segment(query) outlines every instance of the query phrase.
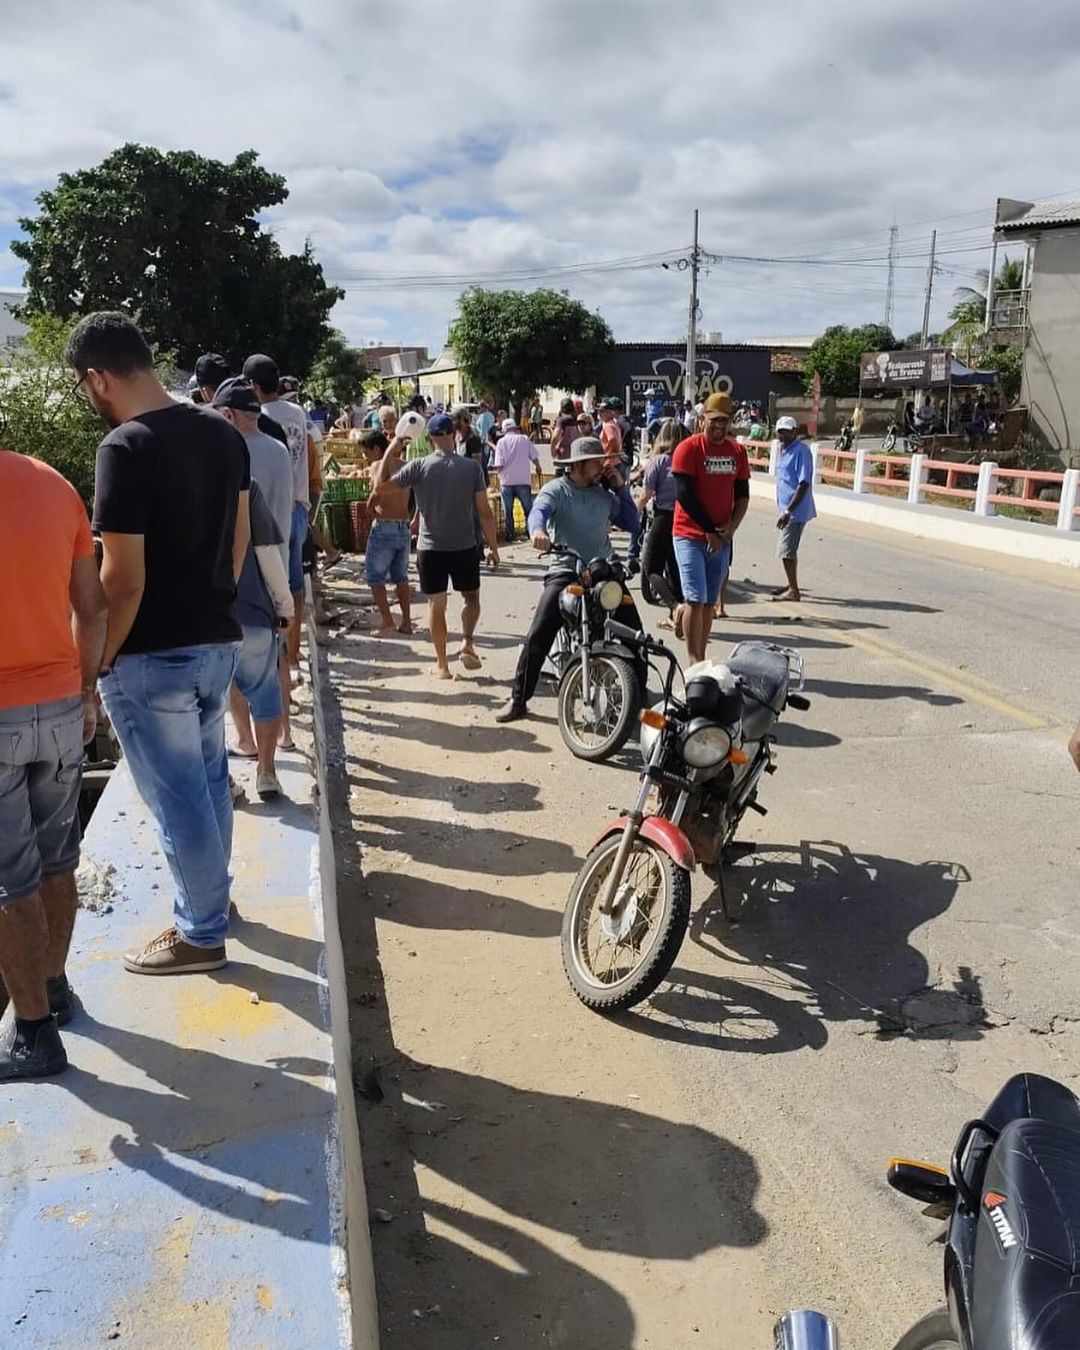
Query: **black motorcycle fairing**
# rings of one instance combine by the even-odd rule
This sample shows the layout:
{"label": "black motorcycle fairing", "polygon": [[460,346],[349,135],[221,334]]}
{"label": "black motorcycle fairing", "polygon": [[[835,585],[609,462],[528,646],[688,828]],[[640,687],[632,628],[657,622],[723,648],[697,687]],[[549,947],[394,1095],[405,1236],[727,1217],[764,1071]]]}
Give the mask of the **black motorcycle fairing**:
{"label": "black motorcycle fairing", "polygon": [[1080,1130],[1080,1102],[1070,1090],[1059,1082],[1038,1074],[1024,1073],[1015,1075],[1006,1082],[983,1114],[983,1118],[991,1127],[1000,1132],[1014,1120],[1030,1118],[1053,1122]]}
{"label": "black motorcycle fairing", "polygon": [[[972,1345],[972,1310],[975,1304],[974,1289],[976,1237],[983,1225],[981,1214],[988,1162],[1001,1133],[1016,1120],[1034,1120],[1056,1125],[1067,1130],[1080,1132],[1080,1105],[1072,1092],[1054,1080],[1035,1074],[1018,1074],[1008,1080],[984,1112],[982,1119],[989,1131],[976,1122],[969,1122],[961,1132],[954,1160],[954,1176],[958,1172],[963,1194],[973,1195],[976,1209],[972,1210],[964,1203],[956,1204],[949,1224],[945,1262],[945,1280],[966,1347]],[[1042,1345],[1036,1344],[1023,1350],[1043,1350]]]}
{"label": "black motorcycle fairing", "polygon": [[1027,1117],[1006,1125],[994,1146],[984,1175],[975,1242],[972,1312],[972,1341],[979,1350],[1075,1350],[1080,1344],[1080,1129],[1053,1121]]}
{"label": "black motorcycle fairing", "polygon": [[746,740],[760,740],[782,713],[790,680],[790,669],[787,657],[781,652],[765,647],[749,646],[728,658],[726,665],[739,679],[743,693],[743,727]]}

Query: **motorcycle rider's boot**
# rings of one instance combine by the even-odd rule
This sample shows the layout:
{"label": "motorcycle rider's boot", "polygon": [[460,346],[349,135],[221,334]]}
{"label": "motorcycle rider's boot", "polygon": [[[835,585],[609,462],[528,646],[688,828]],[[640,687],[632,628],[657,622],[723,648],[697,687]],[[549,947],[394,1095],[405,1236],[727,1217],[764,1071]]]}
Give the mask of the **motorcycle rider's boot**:
{"label": "motorcycle rider's boot", "polygon": [[511,698],[495,714],[494,720],[498,723],[507,723],[523,719],[527,716],[527,707]]}

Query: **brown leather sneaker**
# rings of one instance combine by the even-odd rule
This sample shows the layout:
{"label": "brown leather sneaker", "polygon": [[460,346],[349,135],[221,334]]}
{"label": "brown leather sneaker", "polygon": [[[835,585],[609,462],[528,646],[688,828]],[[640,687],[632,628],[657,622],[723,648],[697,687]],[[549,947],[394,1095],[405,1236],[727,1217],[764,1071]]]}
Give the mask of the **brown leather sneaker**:
{"label": "brown leather sneaker", "polygon": [[166,930],[139,951],[127,952],[123,958],[124,968],[130,972],[147,975],[176,975],[214,971],[227,965],[226,949],[224,945],[214,948],[196,947],[186,942],[176,928],[172,927]]}

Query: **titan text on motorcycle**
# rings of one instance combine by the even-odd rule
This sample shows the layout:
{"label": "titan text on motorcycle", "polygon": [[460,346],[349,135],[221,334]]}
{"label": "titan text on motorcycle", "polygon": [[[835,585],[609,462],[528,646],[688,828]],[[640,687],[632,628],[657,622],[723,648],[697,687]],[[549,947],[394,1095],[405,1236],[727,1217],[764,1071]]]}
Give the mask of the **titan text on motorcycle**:
{"label": "titan text on motorcycle", "polygon": [[[685,671],[681,698],[673,692],[679,664],[669,647],[610,619],[606,631],[649,661],[654,658],[667,662],[662,702],[641,713],[644,766],[637,800],[627,815],[605,827],[581,866],[570,892],[561,928],[564,971],[578,997],[595,1011],[614,1012],[633,1006],[654,991],[675,961],[689,922],[691,877],[698,861],[720,887],[728,918],[734,918],[723,885],[723,861],[748,808],[764,813],[756,798],[762,776],[774,769],[771,752],[774,726],[788,705],[804,709],[810,704],[796,692],[804,679],[800,653],[760,641],[736,645],[725,664],[702,663]],[[668,591],[664,578],[651,578],[658,595]]]}
{"label": "titan text on motorcycle", "polygon": [[[923,1316],[897,1343],[893,1350],[1076,1350],[1080,1340],[1080,1104],[1071,1091],[1054,1080],[1034,1074],[1018,1074],[1007,1081],[981,1117],[966,1122],[959,1134],[948,1169],[894,1157],[886,1174],[892,1187],[924,1204],[927,1216],[944,1220],[944,1291],[947,1304]],[[774,1331],[776,1350],[838,1350],[839,1340],[830,1320],[818,1312],[801,1310],[782,1317]]]}

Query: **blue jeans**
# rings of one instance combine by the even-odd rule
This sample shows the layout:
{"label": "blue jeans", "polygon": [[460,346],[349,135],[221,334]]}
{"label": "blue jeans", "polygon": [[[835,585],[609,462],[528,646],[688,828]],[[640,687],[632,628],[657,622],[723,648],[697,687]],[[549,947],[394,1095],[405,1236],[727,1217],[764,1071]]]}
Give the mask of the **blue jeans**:
{"label": "blue jeans", "polygon": [[528,531],[527,522],[528,516],[532,509],[533,500],[531,487],[527,485],[505,485],[500,488],[505,518],[505,530],[507,542],[512,542],[515,536],[514,517],[513,510],[515,498],[521,502],[526,521],[526,535]]}
{"label": "blue jeans", "polygon": [[138,790],[157,823],[160,841],[176,887],[174,910],[176,927],[190,945],[209,948],[221,946],[227,937],[233,816],[225,745],[224,718],[238,659],[238,644],[211,644],[120,656],[100,683],[101,695]]}
{"label": "blue jeans", "polygon": [[629,538],[628,563],[639,563],[642,546],[642,536],[643,532],[640,513],[637,508],[629,488],[624,485],[619,491],[619,497],[629,504],[633,508],[632,512],[626,512],[627,516],[635,522],[628,530]]}

